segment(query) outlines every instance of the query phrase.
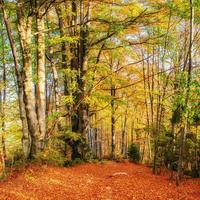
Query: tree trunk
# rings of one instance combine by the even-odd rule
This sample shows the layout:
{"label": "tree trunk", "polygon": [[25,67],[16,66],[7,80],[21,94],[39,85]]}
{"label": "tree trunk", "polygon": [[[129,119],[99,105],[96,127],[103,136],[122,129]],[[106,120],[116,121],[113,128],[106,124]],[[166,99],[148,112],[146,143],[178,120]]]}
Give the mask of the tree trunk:
{"label": "tree trunk", "polygon": [[134,140],[134,119],[131,123],[131,144],[133,144]]}
{"label": "tree trunk", "polygon": [[5,40],[4,35],[4,33],[3,30],[1,35],[2,37],[2,50],[3,50],[2,54],[3,74],[2,80],[3,84],[3,88],[0,88],[0,104],[1,122],[1,127],[2,131],[1,138],[1,154],[2,168],[3,174],[1,175],[4,175],[5,171],[5,164],[7,157],[6,151],[5,138],[5,115],[6,97],[6,71],[5,54],[5,48],[4,44]]}
{"label": "tree trunk", "polygon": [[39,8],[38,13],[37,17],[36,15],[37,36],[37,74],[36,93],[36,104],[37,116],[40,134],[39,139],[39,148],[42,150],[44,148],[44,144],[46,135],[46,85],[45,78],[46,80],[45,65],[45,39],[44,28],[45,30],[44,18],[43,18],[41,10]]}
{"label": "tree trunk", "polygon": [[193,0],[190,0],[190,25],[189,44],[189,50],[188,52],[189,60],[187,73],[188,75],[187,80],[187,84],[185,96],[185,105],[186,111],[185,116],[184,127],[182,131],[181,130],[180,141],[180,149],[179,154],[178,167],[176,183],[178,186],[180,183],[180,181],[183,174],[183,165],[184,155],[185,143],[185,139],[188,129],[189,122],[188,121],[189,114],[188,107],[189,96],[190,88],[191,77],[192,67],[193,62],[192,62],[193,38],[193,27],[194,15]]}
{"label": "tree trunk", "polygon": [[[52,60],[51,64],[53,75],[54,85],[55,101],[55,106],[56,112],[59,112],[60,111],[59,104],[60,104],[59,99],[59,95],[58,84],[58,80],[59,76],[58,78],[58,72],[55,64]],[[51,52],[52,58],[53,60],[53,52]]]}
{"label": "tree trunk", "polygon": [[40,135],[39,132],[39,128],[38,123],[35,106],[35,100],[34,87],[32,77],[32,70],[31,49],[31,36],[32,20],[32,16],[29,16],[26,18],[23,12],[23,4],[20,0],[17,5],[18,15],[18,29],[20,38],[20,42],[22,51],[23,65],[23,83],[24,101],[27,120],[28,128],[31,138],[30,153],[29,157],[32,159],[37,152],[38,148],[38,140]]}
{"label": "tree trunk", "polygon": [[[68,30],[72,35],[70,36],[74,36],[73,35],[68,29],[67,26],[70,26],[69,22],[67,22],[67,19],[63,17],[64,14],[70,3],[65,0],[63,4],[56,6],[56,12],[58,17],[59,25],[60,37],[63,38],[67,32]],[[62,60],[62,69],[65,70],[69,70],[70,68],[68,65],[67,61],[68,61],[67,57],[67,53],[69,53],[69,51],[66,42],[62,42],[61,44]],[[65,73],[64,78],[64,95],[66,96],[71,95],[70,89],[69,91],[71,80],[71,76],[70,78],[68,74],[67,76]],[[66,109],[69,114],[68,114],[66,119],[67,121],[67,126],[71,129],[72,129],[71,118],[71,105],[66,104]],[[54,72],[56,71],[53,68]]]}
{"label": "tree trunk", "polygon": [[23,82],[18,59],[18,56],[12,32],[10,23],[8,19],[6,11],[4,8],[4,4],[3,0],[0,0],[1,7],[3,15],[3,17],[7,32],[12,52],[13,60],[14,60],[15,72],[16,77],[17,81],[18,91],[17,89],[18,96],[18,100],[20,116],[21,121],[22,125],[22,144],[23,152],[26,159],[29,155],[30,149],[30,138],[28,130],[26,117],[25,108],[23,100]]}
{"label": "tree trunk", "polygon": [[[150,125],[149,114],[147,95],[147,90],[146,92],[147,87],[146,86],[145,65],[144,60],[143,62],[143,81],[144,85],[145,97],[145,101],[146,115],[147,131],[147,133],[145,133],[145,139],[143,153],[142,160],[143,162],[144,155],[145,153],[146,139],[148,140],[148,158],[150,162],[151,160],[151,147],[150,140],[151,136],[150,131]],[[144,59],[144,54],[142,51],[143,59]],[[146,75],[149,76],[149,75],[150,74]]]}
{"label": "tree trunk", "polygon": [[[71,32],[71,36],[78,36],[79,38],[78,44],[71,44],[70,49],[71,55],[72,53],[71,64],[71,69],[76,71],[77,73],[76,79],[77,85],[77,90],[73,94],[75,101],[75,106],[77,107],[71,117],[72,129],[73,132],[81,133],[82,134],[83,144],[86,140],[86,134],[88,130],[89,126],[89,106],[87,103],[83,102],[85,97],[85,82],[84,77],[87,71],[87,67],[88,41],[88,26],[86,22],[88,21],[89,13],[90,12],[88,12],[85,17],[84,10],[84,5],[82,1],[80,1],[80,19],[79,17],[80,25],[80,31],[78,32],[77,28],[77,24],[78,18],[77,17],[78,7],[77,9],[78,4],[76,0],[72,0],[72,4],[71,6],[73,14],[71,18],[71,26],[74,26],[73,27],[70,32]],[[82,148],[82,155],[84,158],[84,151]]]}
{"label": "tree trunk", "polygon": [[127,139],[126,141],[126,145],[125,142],[126,128],[127,121],[128,109],[128,101],[127,103],[125,112],[124,116],[125,114],[122,128],[122,143],[121,154],[125,156],[127,148],[126,149],[127,145]]}
{"label": "tree trunk", "polygon": [[112,97],[111,102],[111,156],[113,160],[115,157],[115,149],[116,145],[115,141],[116,143],[115,138],[115,121],[116,123],[115,114],[115,98],[114,100],[116,93],[115,87],[113,84],[111,87],[111,99]]}
{"label": "tree trunk", "polygon": [[6,164],[5,165],[7,157],[6,151],[5,138],[5,108],[4,110],[6,98],[5,97],[5,93],[6,89],[5,88],[2,90],[0,90],[0,106],[1,122],[2,122],[1,125],[1,139],[0,137],[1,143],[0,145],[1,147],[0,151],[1,155],[1,161],[2,169],[0,171],[2,170],[2,174],[1,175],[3,176],[5,172]]}

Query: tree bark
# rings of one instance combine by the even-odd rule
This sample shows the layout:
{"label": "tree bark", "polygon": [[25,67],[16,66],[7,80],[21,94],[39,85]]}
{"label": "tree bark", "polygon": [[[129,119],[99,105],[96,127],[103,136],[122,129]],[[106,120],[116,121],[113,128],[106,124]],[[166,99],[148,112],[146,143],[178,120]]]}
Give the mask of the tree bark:
{"label": "tree bark", "polygon": [[31,138],[30,153],[29,157],[32,158],[34,157],[38,150],[38,142],[40,134],[35,105],[36,105],[35,98],[33,81],[32,76],[32,70],[31,49],[31,38],[32,20],[32,16],[30,15],[26,17],[23,10],[23,1],[19,1],[17,5],[18,19],[18,28],[20,39],[20,43],[22,51],[23,65],[23,81],[24,101],[27,120],[28,128]]}
{"label": "tree bark", "polygon": [[45,64],[45,39],[44,28],[45,30],[44,18],[43,18],[41,9],[38,9],[38,13],[36,17],[37,35],[37,74],[36,93],[36,104],[37,116],[39,127],[40,134],[39,139],[39,148],[42,150],[44,148],[44,144],[46,136],[46,84],[45,79],[46,81]]}
{"label": "tree bark", "polygon": [[126,110],[125,111],[123,123],[122,130],[122,143],[121,154],[125,156],[127,147],[127,139],[126,141],[126,145],[125,143],[126,129],[127,122],[128,112],[128,106],[129,108],[128,103],[128,99],[127,101]]}
{"label": "tree bark", "polygon": [[185,143],[185,139],[188,129],[189,122],[188,121],[189,116],[188,105],[190,89],[191,77],[192,68],[193,62],[192,58],[193,42],[193,31],[194,15],[193,0],[190,0],[190,22],[189,41],[188,60],[188,65],[187,76],[188,74],[187,80],[187,84],[185,96],[185,107],[186,111],[185,115],[184,126],[181,132],[180,139],[180,147],[178,164],[178,168],[176,180],[176,184],[179,185],[183,174],[183,165],[184,157]]}
{"label": "tree bark", "polygon": [[115,157],[115,150],[116,146],[115,135],[115,120],[116,122],[115,115],[115,99],[114,99],[116,95],[116,92],[115,87],[113,84],[111,87],[111,99],[112,97],[111,102],[111,156],[113,160]]}

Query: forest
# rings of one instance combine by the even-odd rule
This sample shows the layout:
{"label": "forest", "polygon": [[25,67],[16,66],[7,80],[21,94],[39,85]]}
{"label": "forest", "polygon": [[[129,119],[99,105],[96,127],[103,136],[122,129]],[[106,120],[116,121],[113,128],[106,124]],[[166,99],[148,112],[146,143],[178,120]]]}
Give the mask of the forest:
{"label": "forest", "polygon": [[[164,199],[191,199],[198,200],[200,196],[200,74],[199,66],[200,62],[200,0],[0,0],[0,180],[0,199],[78,199],[114,199],[118,200],[135,199]],[[144,186],[148,178],[155,184],[160,184],[160,193],[154,196],[152,190],[159,186],[145,186],[146,196],[137,195],[137,185],[131,185],[135,181]],[[60,187],[71,183],[75,185],[73,189],[51,188],[52,195],[45,197],[45,187],[60,181]],[[89,192],[90,187],[97,191],[104,180],[107,185],[102,196]],[[105,178],[100,181],[101,173],[119,182],[120,187]],[[30,181],[21,188],[12,193],[13,187],[9,184],[21,185],[25,181]],[[92,196],[78,196],[75,191],[91,193]],[[92,180],[97,184],[84,189]],[[34,184],[41,184],[40,188],[34,191]],[[82,181],[83,187],[78,189],[79,183],[75,181]],[[70,169],[76,179],[71,180]],[[119,187],[127,188],[123,193]],[[165,189],[170,182],[169,192]],[[45,177],[51,181],[43,182]],[[127,191],[133,191],[127,197]],[[91,177],[86,181],[86,175]],[[57,191],[57,197],[52,191]],[[28,197],[28,192],[32,191]]]}

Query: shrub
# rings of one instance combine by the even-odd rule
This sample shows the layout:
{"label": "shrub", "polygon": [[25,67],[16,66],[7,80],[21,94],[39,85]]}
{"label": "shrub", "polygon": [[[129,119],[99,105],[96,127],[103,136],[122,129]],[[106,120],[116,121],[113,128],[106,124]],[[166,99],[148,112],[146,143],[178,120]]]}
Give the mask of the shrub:
{"label": "shrub", "polygon": [[117,162],[123,162],[124,160],[123,155],[118,153],[118,154],[115,155],[115,159],[113,159]]}
{"label": "shrub", "polygon": [[66,146],[64,141],[60,139],[57,135],[55,135],[50,138],[44,151],[37,153],[35,157],[36,161],[37,161],[42,164],[47,164],[59,166],[65,166],[67,162],[67,158],[65,150]]}
{"label": "shrub", "polygon": [[35,158],[39,163],[43,164],[47,164],[59,166],[65,166],[67,161],[66,157],[59,151],[57,149],[47,148],[42,152],[36,154]]}
{"label": "shrub", "polygon": [[135,144],[131,144],[129,147],[128,153],[129,159],[130,161],[138,163],[140,160],[140,155],[139,146]]}
{"label": "shrub", "polygon": [[64,130],[58,132],[51,136],[47,142],[47,146],[46,146],[45,150],[39,153],[35,156],[36,161],[40,162],[42,164],[48,164],[60,166],[71,166],[76,164],[80,164],[90,159],[91,157],[91,152],[90,152],[85,140],[81,135],[82,134],[75,133],[69,130]]}
{"label": "shrub", "polygon": [[85,161],[79,158],[75,158],[72,162],[72,167],[74,165],[83,164],[84,162]]}
{"label": "shrub", "polygon": [[19,166],[23,166],[26,162],[26,158],[25,160],[24,154],[21,148],[17,148],[16,150],[11,153],[13,154],[9,154],[6,160],[5,161],[6,167],[11,167],[16,166],[14,167]]}

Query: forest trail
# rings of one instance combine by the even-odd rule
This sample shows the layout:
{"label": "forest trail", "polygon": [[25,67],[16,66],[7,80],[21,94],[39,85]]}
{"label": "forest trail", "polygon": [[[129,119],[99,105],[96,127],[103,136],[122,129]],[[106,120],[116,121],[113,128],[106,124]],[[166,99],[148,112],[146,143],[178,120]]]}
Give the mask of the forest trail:
{"label": "forest trail", "polygon": [[0,182],[0,199],[3,200],[76,200],[200,200],[200,179],[187,180],[183,181],[182,186],[176,187],[174,182],[169,182],[168,177],[166,176],[153,176],[150,169],[142,165],[138,165],[126,162],[127,163],[121,163],[107,162],[104,164],[84,164],[69,168],[63,168],[47,166],[32,166],[14,173],[4,182]]}

